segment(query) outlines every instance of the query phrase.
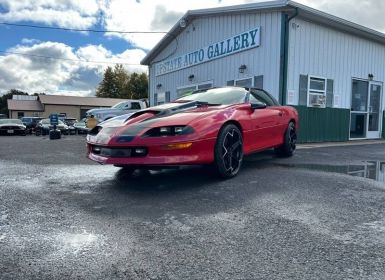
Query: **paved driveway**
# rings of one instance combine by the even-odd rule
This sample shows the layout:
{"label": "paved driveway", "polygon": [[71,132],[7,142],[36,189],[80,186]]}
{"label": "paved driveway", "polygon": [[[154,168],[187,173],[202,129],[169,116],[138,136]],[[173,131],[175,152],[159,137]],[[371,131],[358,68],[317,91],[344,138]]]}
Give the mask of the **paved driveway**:
{"label": "paved driveway", "polygon": [[211,175],[207,168],[186,168],[178,171],[144,172],[130,178],[117,168],[94,164],[85,158],[84,138],[80,136],[67,136],[60,140],[50,140],[40,137],[0,137],[0,279],[385,279],[385,144],[361,145],[299,149],[293,158],[277,159],[269,152],[248,157],[239,176],[231,180],[221,181]]}

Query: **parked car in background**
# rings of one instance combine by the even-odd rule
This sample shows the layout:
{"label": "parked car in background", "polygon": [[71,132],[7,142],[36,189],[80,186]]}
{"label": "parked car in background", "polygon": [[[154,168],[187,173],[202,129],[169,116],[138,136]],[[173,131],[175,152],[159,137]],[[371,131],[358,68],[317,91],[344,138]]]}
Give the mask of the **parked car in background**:
{"label": "parked car in background", "polygon": [[74,127],[74,123],[78,122],[76,118],[64,118],[62,121],[68,126],[69,130],[69,134],[71,135],[75,135],[76,133],[76,128]]}
{"label": "parked car in background", "polygon": [[0,119],[6,119],[7,117],[7,115],[5,114],[0,114]]}
{"label": "parked car in background", "polygon": [[25,125],[23,124],[21,120],[17,119],[0,119],[0,135],[21,135],[25,136],[27,134],[27,130]]}
{"label": "parked car in background", "polygon": [[116,104],[110,108],[91,109],[86,112],[86,117],[88,118],[92,115],[94,116],[98,123],[102,122],[111,118],[121,115],[129,113],[133,113],[139,111],[139,110],[147,108],[147,104],[146,104],[145,100],[127,100]]}
{"label": "parked car in background", "polygon": [[43,118],[39,117],[23,117],[19,120],[21,120],[24,125],[25,125],[27,129],[27,133],[31,134],[35,132],[35,130],[37,123]]}
{"label": "parked car in background", "polygon": [[70,126],[74,126],[72,125],[77,122],[77,119],[75,118],[65,118],[62,120],[66,125]]}
{"label": "parked car in background", "polygon": [[76,134],[87,134],[89,130],[86,125],[86,118],[84,118],[79,121],[74,123],[73,125],[76,131]]}
{"label": "parked car in background", "polygon": [[[54,128],[54,126],[50,124],[50,119],[42,119],[37,125],[35,131],[36,136],[44,135],[48,135],[50,130]],[[64,134],[68,135],[70,131],[69,127],[62,121],[60,120],[57,121],[59,122],[56,128],[61,131],[62,134]]]}

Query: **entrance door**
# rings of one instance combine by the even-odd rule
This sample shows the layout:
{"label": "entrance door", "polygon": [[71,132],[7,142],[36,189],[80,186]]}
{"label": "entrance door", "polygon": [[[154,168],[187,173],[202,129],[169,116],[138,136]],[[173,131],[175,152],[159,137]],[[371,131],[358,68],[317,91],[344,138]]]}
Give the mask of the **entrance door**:
{"label": "entrance door", "polygon": [[380,126],[381,128],[381,105],[382,83],[362,80],[353,80],[352,91],[351,121],[350,126],[350,139],[375,139],[381,137]]}
{"label": "entrance door", "polygon": [[381,100],[382,88],[382,84],[377,82],[370,82],[369,85],[369,93],[368,116],[368,125],[367,138],[373,139],[380,138],[381,136],[380,128],[381,120],[381,113],[380,115],[381,109]]}

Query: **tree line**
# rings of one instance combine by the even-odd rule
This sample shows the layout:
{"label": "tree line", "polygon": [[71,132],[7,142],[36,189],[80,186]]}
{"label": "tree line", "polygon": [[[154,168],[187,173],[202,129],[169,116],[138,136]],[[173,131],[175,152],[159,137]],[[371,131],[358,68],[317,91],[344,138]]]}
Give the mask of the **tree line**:
{"label": "tree line", "polygon": [[[129,73],[121,64],[117,64],[114,68],[109,67],[105,70],[102,81],[99,84],[96,89],[96,97],[127,99],[143,99],[148,98],[148,76],[144,73]],[[30,95],[26,92],[14,89],[10,89],[7,93],[0,97],[0,114],[8,114],[7,100],[12,98],[13,95]],[[32,95],[41,95],[46,93],[35,93]]]}

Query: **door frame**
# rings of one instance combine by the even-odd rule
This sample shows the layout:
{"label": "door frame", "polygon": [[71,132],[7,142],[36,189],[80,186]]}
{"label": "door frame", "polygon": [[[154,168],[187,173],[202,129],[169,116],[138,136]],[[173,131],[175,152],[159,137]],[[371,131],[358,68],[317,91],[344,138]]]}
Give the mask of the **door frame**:
{"label": "door frame", "polygon": [[[373,139],[377,139],[381,138],[382,128],[382,120],[383,102],[384,83],[380,81],[375,81],[366,79],[356,78],[352,78],[351,81],[351,85],[353,85],[353,81],[355,80],[367,82],[368,84],[367,92],[368,94],[367,106],[366,111],[354,111],[350,110],[350,114],[349,131],[350,131],[351,124],[352,120],[352,115],[353,113],[360,114],[365,114],[366,118],[365,125],[365,135],[364,137],[356,138],[352,138],[349,132],[349,140],[358,140]],[[371,85],[377,85],[381,87],[381,94],[379,102],[380,102],[378,131],[372,132],[369,131],[369,113],[370,115],[369,108]],[[351,87],[350,96],[351,94],[351,103],[352,101],[353,87]]]}
{"label": "door frame", "polygon": [[[369,139],[377,139],[381,138],[382,126],[382,112],[383,108],[382,108],[383,88],[383,83],[381,82],[373,81],[369,81],[368,88],[368,99],[367,118],[367,124],[366,128],[367,128],[366,134],[366,138]],[[369,131],[369,118],[370,112],[369,108],[371,107],[370,101],[371,97],[371,87],[372,85],[376,85],[381,87],[379,102],[378,121],[378,130],[376,131]]]}

